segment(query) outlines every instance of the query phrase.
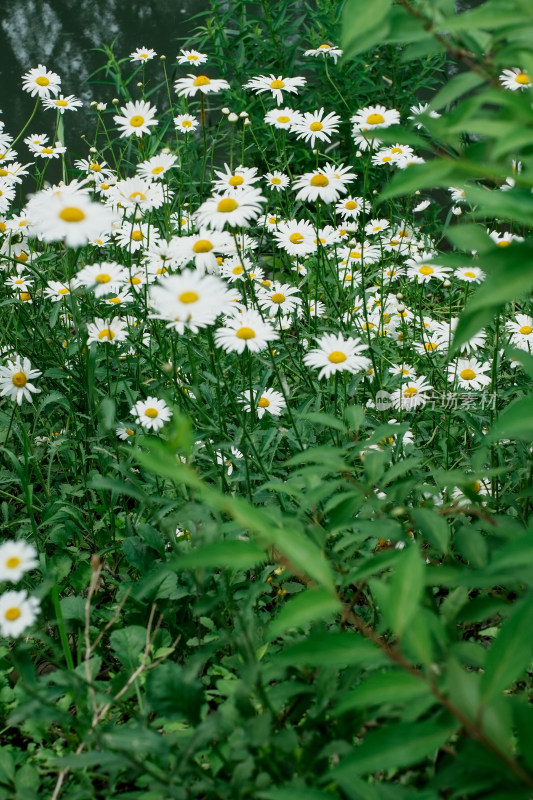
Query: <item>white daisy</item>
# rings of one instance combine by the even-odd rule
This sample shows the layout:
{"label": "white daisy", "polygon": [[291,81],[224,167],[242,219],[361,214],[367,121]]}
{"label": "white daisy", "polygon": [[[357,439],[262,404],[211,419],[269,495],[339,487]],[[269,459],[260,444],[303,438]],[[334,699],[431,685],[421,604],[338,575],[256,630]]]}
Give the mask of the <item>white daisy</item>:
{"label": "white daisy", "polygon": [[297,134],[297,139],[304,139],[313,149],[317,139],[321,141],[330,142],[332,135],[338,132],[339,123],[341,122],[340,116],[332,112],[328,114],[324,117],[324,109],[323,107],[318,110],[303,113],[300,118],[294,121],[291,126],[291,131]]}
{"label": "white daisy", "polygon": [[194,260],[196,268],[200,273],[208,272],[217,274],[218,268],[217,254],[227,254],[234,253],[236,248],[233,240],[229,233],[221,231],[211,231],[207,229],[200,229],[198,233],[192,236],[176,237],[173,243],[174,252],[182,264],[186,264]]}
{"label": "white daisy", "polygon": [[258,418],[261,419],[265,413],[275,416],[280,416],[286,407],[286,402],[282,393],[272,389],[266,389],[257,392],[249,391],[246,392],[237,400],[243,404],[244,411],[250,412],[253,405]]}
{"label": "white daisy", "polygon": [[465,282],[476,283],[480,283],[485,279],[485,274],[480,268],[468,266],[469,267],[465,267],[459,268],[454,271],[454,276],[460,280]]}
{"label": "white daisy", "polygon": [[23,540],[17,541],[6,541],[0,545],[0,581],[9,581],[15,583],[19,581],[27,571],[30,571],[38,566],[37,552],[34,546]]}
{"label": "white daisy", "polygon": [[237,314],[233,317],[226,319],[224,327],[218,329],[215,333],[215,343],[227,352],[236,352],[240,354],[246,349],[253,353],[259,352],[267,348],[269,342],[276,340],[280,334],[268,322],[264,321],[259,313],[253,310],[248,310]]}
{"label": "white daisy", "polygon": [[177,157],[168,153],[163,153],[147,160],[137,165],[137,172],[142,179],[149,180],[157,180],[163,178],[170,169],[177,167]]}
{"label": "white daisy", "polygon": [[478,390],[491,384],[491,376],[486,374],[492,368],[489,362],[483,363],[474,358],[465,359],[460,357],[448,366],[448,380],[453,383],[457,382],[458,386],[463,389],[472,390]]}
{"label": "white daisy", "polygon": [[117,292],[127,279],[127,274],[124,267],[115,262],[103,262],[98,264],[87,265],[80,270],[76,276],[76,281],[77,285],[95,289],[94,292],[96,298],[112,292]]}
{"label": "white daisy", "polygon": [[353,373],[364,371],[370,367],[371,363],[369,359],[361,354],[368,346],[359,339],[350,337],[346,339],[340,334],[325,334],[316,339],[318,347],[305,354],[303,360],[306,365],[320,369],[318,379],[328,378],[335,373],[341,371],[346,371]]}
{"label": "white daisy", "polygon": [[22,76],[23,86],[23,90],[27,92],[33,97],[37,95],[42,98],[48,98],[51,94],[55,96],[59,91],[61,83],[60,77],[55,73],[49,70],[43,65],[39,64],[37,68],[32,68]]}
{"label": "white daisy", "polygon": [[242,87],[246,89],[251,89],[257,94],[270,91],[279,106],[283,101],[283,92],[298,94],[298,87],[306,85],[306,79],[302,77],[288,78],[271,74],[270,76],[262,75],[252,78]]}
{"label": "white daisy", "polygon": [[41,376],[42,373],[38,370],[32,369],[29,359],[17,356],[14,361],[8,360],[6,366],[0,366],[0,395],[4,397],[6,396],[15,401],[21,406],[23,398],[32,403],[32,394],[41,392],[30,381]]}
{"label": "white daisy", "polygon": [[201,205],[195,215],[195,220],[200,227],[205,226],[221,231],[226,224],[232,227],[247,227],[261,214],[261,204],[267,200],[258,189],[250,187],[238,193],[215,194]]}
{"label": "white daisy", "polygon": [[428,394],[433,387],[427,381],[423,376],[419,378],[410,378],[404,382],[401,388],[396,390],[390,394],[390,401],[393,408],[401,410],[412,410],[425,405],[428,399]]}
{"label": "white daisy", "polygon": [[513,68],[511,69],[504,69],[499,76],[500,83],[505,88],[514,91],[530,88],[532,84],[530,76],[526,73],[518,68]]}
{"label": "white daisy", "polygon": [[157,54],[155,50],[149,48],[141,47],[137,47],[129,56],[131,62],[138,62],[143,63],[148,61],[154,58]]}
{"label": "white daisy", "polygon": [[511,337],[510,342],[520,349],[530,350],[533,346],[533,317],[523,314],[516,314],[514,320],[509,320],[506,324],[506,328]]}
{"label": "white daisy", "polygon": [[286,107],[272,110],[267,112],[264,118],[265,123],[279,129],[290,129],[292,125],[299,121],[302,115],[299,111]]}
{"label": "white daisy", "polygon": [[249,168],[239,165],[233,171],[226,163],[223,170],[214,169],[214,173],[216,177],[212,180],[214,191],[218,193],[229,192],[233,190],[240,191],[252,186],[258,181],[257,172],[257,168]]}
{"label": "white daisy", "polygon": [[325,58],[330,57],[336,65],[337,59],[343,54],[343,50],[336,46],[325,43],[320,45],[317,48],[304,51],[304,56],[320,57],[321,56]]}
{"label": "white daisy", "polygon": [[202,94],[216,93],[229,88],[229,83],[223,79],[216,79],[210,78],[204,75],[200,75],[188,74],[186,78],[181,78],[175,81],[174,87],[179,96],[193,97],[199,92]]}
{"label": "white daisy", "polygon": [[64,97],[61,93],[58,98],[43,98],[43,107],[46,109],[56,109],[62,116],[66,110],[71,110],[76,111],[78,108],[83,106],[83,102],[73,95],[69,95]]}
{"label": "white daisy", "polygon": [[372,131],[376,129],[389,127],[391,125],[400,123],[400,115],[398,111],[394,109],[387,109],[383,106],[379,105],[365,107],[361,109],[349,119],[353,124],[353,132],[355,133]]}
{"label": "white daisy", "polygon": [[29,627],[34,623],[40,611],[40,601],[36,598],[27,594],[26,590],[20,591],[8,591],[0,596],[0,635],[6,638],[17,638]]}
{"label": "white daisy", "polygon": [[290,184],[290,180],[288,176],[284,173],[280,171],[276,170],[272,173],[268,172],[264,177],[266,182],[270,189],[274,190],[281,191],[285,190]]}
{"label": "white daisy", "polygon": [[198,128],[199,124],[199,120],[195,117],[189,114],[182,114],[173,118],[174,124],[177,130],[184,134],[192,132]]}
{"label": "white daisy", "polygon": [[185,50],[181,49],[180,54],[176,57],[179,65],[188,64],[195,67],[205,63],[208,61],[208,56],[195,50]]}
{"label": "white daisy", "polygon": [[220,313],[230,313],[232,294],[218,277],[211,275],[203,275],[195,270],[185,270],[179,275],[168,276],[158,285],[151,287],[149,297],[149,303],[153,312],[152,317],[167,320],[167,328],[172,328],[181,334],[185,329],[189,329],[194,333],[203,328],[214,323]]}
{"label": "white daisy", "polygon": [[120,131],[121,138],[133,135],[140,137],[144,134],[150,134],[150,127],[159,124],[155,116],[157,108],[144,101],[129,102],[120,108],[122,115],[115,115],[113,119]]}
{"label": "white daisy", "polygon": [[260,308],[270,315],[277,315],[280,310],[282,314],[291,314],[302,302],[301,298],[297,296],[298,288],[285,284],[272,283],[268,289],[264,288],[258,289],[257,294],[258,303]]}
{"label": "white daisy", "polygon": [[94,322],[87,325],[88,333],[87,344],[95,343],[108,343],[114,345],[125,340],[128,332],[126,322],[117,318],[105,320],[97,317]]}
{"label": "white daisy", "polygon": [[427,263],[437,255],[429,252],[424,252],[415,258],[407,260],[405,264],[407,277],[413,278],[417,279],[418,284],[426,283],[435,278],[439,280],[444,280],[451,271],[451,268]]}
{"label": "white daisy", "polygon": [[172,413],[164,401],[150,395],[146,400],[138,400],[129,413],[134,416],[136,422],[141,425],[144,429],[158,431],[171,418]]}
{"label": "white daisy", "polygon": [[276,241],[278,248],[285,250],[290,256],[303,256],[316,251],[317,247],[315,242],[316,236],[316,231],[310,222],[306,220],[299,221],[295,220],[280,221],[272,235]]}

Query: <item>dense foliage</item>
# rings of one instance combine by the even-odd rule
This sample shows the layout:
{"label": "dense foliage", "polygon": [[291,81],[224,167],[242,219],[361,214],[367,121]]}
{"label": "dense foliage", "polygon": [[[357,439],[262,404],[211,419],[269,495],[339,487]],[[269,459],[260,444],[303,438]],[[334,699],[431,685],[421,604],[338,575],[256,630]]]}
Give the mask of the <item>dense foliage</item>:
{"label": "dense foliage", "polygon": [[[451,0],[352,0],[306,4],[215,0],[175,62],[143,47],[127,58],[105,46],[106,64],[94,77],[95,101],[89,110],[61,91],[61,78],[42,64],[24,75],[30,121],[17,138],[0,129],[1,402],[0,689],[2,720],[0,799],[67,798],[337,800],[528,800],[533,788],[531,669],[533,655],[532,400],[532,139],[533,11],[528,0],[492,0],[458,14]],[[70,113],[87,115],[86,144],[66,146]]]}

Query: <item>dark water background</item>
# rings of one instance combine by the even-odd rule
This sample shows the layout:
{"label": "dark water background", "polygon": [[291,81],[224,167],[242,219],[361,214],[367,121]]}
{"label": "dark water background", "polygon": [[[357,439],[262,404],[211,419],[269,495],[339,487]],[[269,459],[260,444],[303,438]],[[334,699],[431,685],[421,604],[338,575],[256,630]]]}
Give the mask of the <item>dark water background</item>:
{"label": "dark water background", "polygon": [[[109,101],[114,95],[114,88],[88,83],[89,76],[106,61],[105,55],[94,50],[116,40],[114,50],[117,60],[127,56],[139,46],[153,48],[159,55],[146,66],[159,81],[163,70],[158,58],[163,53],[167,58],[167,67],[170,72],[180,48],[184,47],[199,21],[191,18],[208,7],[208,0],[2,0],[0,55],[0,106],[6,130],[15,137],[31,114],[35,100],[22,90],[21,75],[40,63],[59,74],[62,80],[61,92],[65,95],[73,94],[88,104],[92,100]],[[87,147],[80,137],[92,123],[85,109],[74,112],[66,111],[64,115],[66,142],[72,155],[86,155]],[[53,134],[56,114],[50,110],[46,112],[40,109],[26,133],[44,133]],[[23,163],[30,160],[26,145],[18,141],[16,148]],[[123,67],[128,76],[133,66],[128,64]]]}

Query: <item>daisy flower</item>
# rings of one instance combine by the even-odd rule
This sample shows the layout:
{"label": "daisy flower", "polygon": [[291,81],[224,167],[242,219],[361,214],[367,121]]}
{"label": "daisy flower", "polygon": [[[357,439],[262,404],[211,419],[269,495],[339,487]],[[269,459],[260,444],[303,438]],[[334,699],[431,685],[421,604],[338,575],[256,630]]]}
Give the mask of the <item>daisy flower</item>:
{"label": "daisy flower", "polygon": [[221,275],[232,283],[236,281],[245,279],[249,277],[253,279],[263,279],[263,271],[259,268],[254,271],[252,260],[246,257],[242,259],[238,256],[233,257],[225,259],[221,269]]}
{"label": "daisy flower", "polygon": [[28,216],[32,219],[32,232],[46,242],[58,241],[63,240],[68,247],[81,247],[102,233],[109,231],[115,219],[114,214],[98,202],[93,202],[85,192],[65,186],[53,191],[42,191],[32,196],[26,207]]}
{"label": "daisy flower", "polygon": [[42,158],[48,159],[59,158],[59,156],[66,152],[67,148],[58,141],[57,141],[54,147],[47,146],[36,148],[33,151],[35,154]]}
{"label": "daisy flower", "polygon": [[395,124],[399,124],[400,120],[400,115],[398,111],[394,109],[387,109],[383,106],[379,105],[365,107],[359,110],[350,120],[353,124],[353,133],[373,131],[374,129],[385,128]]}
{"label": "daisy flower", "polygon": [[309,202],[313,202],[319,199],[326,203],[336,202],[341,194],[346,189],[333,185],[323,169],[319,169],[313,172],[306,173],[293,181],[292,188],[299,191],[296,196],[296,200],[301,200]]}
{"label": "daisy flower", "polygon": [[305,354],[303,360],[306,365],[320,369],[318,379],[327,378],[339,371],[347,371],[351,373],[361,372],[368,369],[371,363],[369,359],[361,354],[367,347],[360,339],[351,337],[346,339],[340,334],[325,334],[316,340],[318,347]]}
{"label": "daisy flower", "polygon": [[59,91],[61,83],[60,77],[55,73],[49,70],[43,65],[39,64],[37,68],[32,68],[22,76],[23,86],[23,90],[27,92],[33,97],[37,95],[42,98],[48,98],[51,94],[55,96]]}
{"label": "daisy flower", "polygon": [[261,204],[267,200],[258,189],[248,187],[237,193],[215,194],[201,205],[195,215],[195,220],[200,227],[206,226],[220,231],[227,223],[230,227],[247,227],[261,214]]}
{"label": "daisy flower", "polygon": [[390,394],[390,403],[393,408],[401,410],[412,410],[425,405],[428,399],[428,392],[433,388],[424,377],[419,378],[409,378],[401,387]]}
{"label": "daisy flower", "polygon": [[[135,177],[120,180],[114,183],[107,195],[107,205],[114,206],[117,210],[123,210],[131,212],[137,208],[142,211],[149,211],[161,207],[165,201],[165,196],[161,184],[149,178]],[[166,193],[169,200],[172,194],[167,191]]]}
{"label": "daisy flower", "polygon": [[163,178],[166,173],[171,169],[176,167],[177,157],[168,153],[163,153],[147,160],[137,165],[137,172],[142,179],[149,180],[155,180]]}
{"label": "daisy flower", "polygon": [[4,163],[0,168],[0,177],[11,183],[21,183],[23,177],[29,174],[28,167],[32,166],[33,162],[23,165],[18,162]]}
{"label": "daisy flower", "polygon": [[32,369],[29,359],[17,356],[14,361],[8,360],[6,366],[0,366],[0,396],[7,396],[12,400],[16,401],[18,405],[22,404],[23,398],[32,403],[32,393],[40,393],[41,390],[36,388],[30,381],[41,376],[42,373],[38,370]]}
{"label": "daisy flower", "polygon": [[127,248],[133,253],[149,245],[153,245],[160,239],[160,235],[157,229],[153,226],[146,223],[131,223],[127,222],[114,232],[115,237],[118,245],[122,247]]}
{"label": "daisy flower", "polygon": [[183,114],[177,116],[173,118],[174,124],[177,130],[184,134],[192,132],[198,128],[199,122],[197,118],[189,114]]}
{"label": "daisy flower", "polygon": [[202,274],[206,272],[214,273],[218,272],[218,263],[216,254],[227,254],[235,252],[235,245],[229,233],[221,231],[211,231],[207,229],[201,229],[196,235],[177,238],[173,244],[174,252],[183,265],[194,260],[196,269]]}
{"label": "daisy flower", "polygon": [[380,260],[381,254],[379,246],[374,245],[367,241],[362,242],[364,243],[356,242],[348,248],[343,248],[338,252],[342,260],[339,266],[345,266],[351,269],[356,265],[365,264],[369,265],[375,263]]}
{"label": "daisy flower", "polygon": [[155,117],[157,108],[144,101],[127,102],[126,105],[120,108],[122,115],[115,115],[113,119],[120,131],[121,138],[133,135],[140,137],[145,133],[150,134],[150,127],[159,124]]}
{"label": "daisy flower", "polygon": [[279,192],[284,190],[290,185],[290,180],[288,176],[284,173],[280,171],[276,170],[272,173],[268,172],[264,177],[265,181],[271,190],[276,190]]}
{"label": "daisy flower", "polygon": [[[440,343],[442,343],[449,348],[453,339],[459,321],[459,317],[452,317],[449,322],[434,322],[433,338]],[[486,339],[486,335],[484,331],[480,331],[469,340],[462,345],[462,348],[468,352],[475,351],[485,346]]]}
{"label": "daisy flower", "polygon": [[514,91],[529,88],[531,87],[532,83],[530,76],[518,68],[513,68],[511,69],[504,69],[499,76],[500,83],[505,88]]}
{"label": "daisy flower", "polygon": [[257,168],[248,168],[241,165],[232,170],[227,164],[224,164],[224,170],[219,170],[215,169],[214,173],[217,177],[212,181],[214,189],[217,193],[222,193],[234,190],[242,190],[252,186],[258,180],[257,173]]}
{"label": "daisy flower", "polygon": [[257,295],[259,307],[270,315],[276,315],[280,309],[283,314],[291,314],[302,302],[301,297],[295,296],[299,291],[297,287],[290,286],[289,284],[281,284],[273,283],[268,289],[264,288],[258,290]]}
{"label": "daisy flower", "polygon": [[468,267],[459,268],[454,271],[454,276],[460,280],[465,282],[476,283],[480,283],[485,279],[485,274],[480,268],[476,267],[472,267],[468,266]]}
{"label": "daisy flower", "polygon": [[15,196],[16,190],[14,185],[10,182],[5,179],[0,178],[0,214],[4,214],[10,207],[12,201]]}
{"label": "daisy flower", "polygon": [[181,49],[180,54],[176,57],[179,65],[189,64],[192,66],[198,66],[207,62],[208,60],[208,56],[195,50],[185,50]]}
{"label": "daisy flower", "polygon": [[516,314],[514,320],[511,320],[506,323],[506,328],[511,337],[511,343],[521,349],[531,350],[533,343],[533,317],[523,314]]}
{"label": "daisy flower", "polygon": [[411,379],[416,378],[416,373],[413,367],[409,365],[405,364],[393,364],[388,370],[390,374],[399,376],[403,379]]}
{"label": "daisy flower", "polygon": [[[440,118],[441,114],[433,110],[429,110],[429,104],[425,103],[426,104],[419,103],[418,105],[414,105],[410,107],[411,115],[407,117],[409,120],[414,121],[420,116],[425,114],[431,118],[436,119]],[[423,122],[415,122],[414,128],[421,129],[423,126]]]}
{"label": "daisy flower", "polygon": [[286,407],[286,402],[282,393],[272,389],[266,389],[258,392],[249,391],[244,393],[238,400],[243,405],[244,411],[250,412],[253,405],[258,418],[261,419],[266,412],[274,416],[280,416]]}
{"label": "daisy flower", "polygon": [[435,254],[424,252],[418,257],[406,260],[406,273],[407,277],[413,278],[417,279],[418,284],[427,283],[433,278],[440,280],[444,280],[451,271],[451,268],[432,264],[425,263],[433,258]]}
{"label": "daisy flower", "polygon": [[471,390],[479,390],[491,383],[491,376],[486,374],[492,368],[489,362],[483,363],[474,358],[467,359],[459,358],[448,366],[448,380],[453,383],[457,382],[458,386],[463,389]]}
{"label": "daisy flower", "polygon": [[126,441],[131,439],[135,434],[135,430],[126,426],[122,425],[116,427],[116,436],[122,441]]}
{"label": "daisy flower", "polygon": [[94,288],[94,293],[96,298],[112,292],[117,292],[125,282],[127,277],[124,267],[115,262],[103,262],[99,264],[87,265],[80,270],[76,277],[76,284],[80,286],[84,286],[88,288]]}
{"label": "daisy flower", "polygon": [[74,166],[83,172],[93,180],[97,184],[101,183],[105,181],[114,179],[114,171],[108,167],[107,162],[103,160],[101,161],[85,159],[79,159],[74,161]]}
{"label": "daisy flower", "polygon": [[269,323],[264,321],[259,313],[253,310],[247,310],[225,320],[225,326],[218,329],[215,333],[215,343],[227,352],[236,352],[240,354],[246,349],[253,353],[259,352],[267,348],[269,342],[277,339],[279,334]]}
{"label": "daisy flower", "polygon": [[71,293],[71,288],[67,284],[56,281],[48,281],[47,287],[44,290],[44,297],[53,301],[54,302],[60,301]]}
{"label": "daisy flower", "polygon": [[343,50],[336,46],[325,43],[320,45],[316,48],[307,50],[304,52],[304,56],[309,57],[309,56],[316,57],[327,57],[331,58],[334,62],[336,64],[339,57],[343,55]]}
{"label": "daisy flower", "polygon": [[317,247],[315,242],[316,236],[316,231],[310,222],[306,220],[295,220],[281,221],[277,224],[277,229],[272,233],[279,249],[285,250],[290,256],[303,256],[316,251]]}
{"label": "daisy flower", "polygon": [[495,242],[498,247],[503,248],[509,247],[513,241],[522,242],[524,241],[523,237],[507,232],[500,233],[496,231],[488,232],[491,239]]}
{"label": "daisy flower", "polygon": [[139,62],[143,63],[150,60],[154,58],[157,54],[155,50],[149,48],[139,47],[131,53],[129,57],[131,62]]}
{"label": "daisy flower", "polygon": [[324,107],[311,113],[307,112],[303,113],[299,119],[295,120],[291,126],[291,132],[297,133],[297,139],[304,139],[313,149],[317,139],[321,141],[330,142],[332,134],[337,133],[341,117],[332,112],[328,114],[324,117]]}
{"label": "daisy flower", "polygon": [[134,416],[137,423],[147,430],[152,430],[156,431],[163,427],[164,423],[171,419],[172,413],[164,401],[150,395],[145,401],[141,400],[137,401],[129,413]]}
{"label": "daisy flower", "polygon": [[[223,466],[227,469],[228,477],[232,474],[234,469],[234,465],[233,461],[228,458],[222,451],[215,451],[216,460],[218,465]],[[234,457],[232,458],[240,460],[244,457],[243,453],[236,448],[232,446],[231,449],[231,455]]]}
{"label": "daisy flower", "polygon": [[299,121],[302,116],[300,112],[287,107],[272,110],[266,113],[264,119],[265,123],[270,125],[278,129],[290,129],[292,125]]}
{"label": "daisy flower", "polygon": [[365,234],[370,235],[374,235],[380,233],[390,227],[390,222],[386,219],[371,219],[369,223],[365,227]]}
{"label": "daisy flower", "polygon": [[40,601],[36,598],[27,594],[26,590],[20,591],[8,591],[0,596],[0,635],[7,638],[16,638],[21,635],[24,631],[34,623],[40,611]]}
{"label": "daisy flower", "polygon": [[0,545],[0,581],[18,582],[26,572],[38,567],[37,552],[35,548],[24,540],[17,541],[6,541]]}
{"label": "daisy flower", "polygon": [[83,106],[83,102],[73,95],[69,95],[64,97],[61,93],[58,98],[43,98],[43,107],[46,109],[55,109],[63,115],[66,110],[71,110],[76,111],[78,108]]}
{"label": "daisy flower", "polygon": [[180,334],[189,328],[193,333],[214,323],[220,313],[230,313],[232,294],[221,279],[212,275],[203,275],[195,270],[185,270],[179,275],[171,275],[164,279],[162,283],[152,287],[149,294],[149,304],[154,313],[150,317],[166,320],[168,328],[173,328]]}
{"label": "daisy flower", "polygon": [[126,339],[127,335],[127,323],[117,318],[110,320],[105,320],[97,317],[94,322],[87,325],[88,332],[87,345],[94,342],[101,343],[109,343],[114,345]]}
{"label": "daisy flower", "polygon": [[[19,291],[28,292],[32,286],[34,282],[29,276],[25,275],[19,271],[16,275],[10,276],[6,279],[5,286]],[[24,268],[18,267],[19,270]]]}
{"label": "daisy flower", "polygon": [[351,196],[336,204],[335,211],[341,215],[343,219],[356,219],[364,208],[364,202],[362,197],[351,197]]}
{"label": "daisy flower", "polygon": [[271,74],[270,76],[262,75],[252,78],[242,87],[246,89],[252,89],[256,94],[260,94],[264,92],[271,91],[273,97],[279,106],[283,101],[283,92],[298,94],[298,87],[306,85],[306,79],[303,77],[285,78]]}
{"label": "daisy flower", "polygon": [[216,79],[210,78],[204,75],[199,75],[189,74],[184,78],[176,79],[174,86],[178,96],[193,97],[199,92],[203,94],[216,93],[229,88],[229,83],[223,79]]}

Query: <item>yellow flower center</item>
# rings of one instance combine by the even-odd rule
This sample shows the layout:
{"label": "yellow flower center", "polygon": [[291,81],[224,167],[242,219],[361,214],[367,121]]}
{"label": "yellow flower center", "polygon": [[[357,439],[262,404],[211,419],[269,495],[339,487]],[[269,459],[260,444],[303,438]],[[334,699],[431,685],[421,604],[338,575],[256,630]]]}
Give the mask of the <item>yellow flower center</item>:
{"label": "yellow flower center", "polygon": [[345,208],[348,210],[353,210],[357,208],[358,206],[358,204],[354,201],[350,200],[345,203]]}
{"label": "yellow flower center", "polygon": [[21,616],[21,610],[17,607],[11,607],[5,610],[5,619],[9,621],[14,621]]}
{"label": "yellow flower center", "polygon": [[66,100],[62,99],[58,99],[57,101],[56,99],[56,106],[64,107],[68,106],[68,102]]}
{"label": "yellow flower center", "polygon": [[196,253],[203,253],[210,252],[213,248],[213,244],[209,240],[201,239],[194,243],[192,250]]}
{"label": "yellow flower center", "polygon": [[143,125],[144,123],[144,117],[141,115],[135,115],[133,116],[132,116],[129,122],[132,127],[139,127]]}
{"label": "yellow flower center", "polygon": [[303,235],[297,232],[294,233],[289,236],[289,241],[294,244],[300,244],[304,239]]}
{"label": "yellow flower center", "polygon": [[20,300],[24,302],[28,301],[32,298],[31,297],[30,293],[26,292],[22,292],[20,295]]}
{"label": "yellow flower center", "polygon": [[142,231],[138,230],[134,230],[131,234],[131,239],[135,241],[140,241],[143,239],[143,235]]}
{"label": "yellow flower center", "polygon": [[152,419],[157,417],[159,412],[158,411],[158,410],[152,407],[150,407],[145,410],[145,416],[146,416]]}
{"label": "yellow flower center", "polygon": [[316,174],[311,178],[310,183],[311,186],[326,187],[329,183],[328,178],[324,175],[320,174]]}
{"label": "yellow flower center", "polygon": [[395,154],[403,152],[401,151],[403,150],[399,147],[394,147],[391,149],[391,153]]}
{"label": "yellow flower center", "polygon": [[498,240],[497,245],[502,248],[508,247],[511,243],[509,240],[503,239],[499,241]]}
{"label": "yellow flower center", "polygon": [[178,299],[181,303],[188,304],[195,302],[199,300],[199,296],[196,292],[192,291],[186,291],[179,295]]}
{"label": "yellow flower center", "polygon": [[101,167],[98,163],[94,162],[92,162],[89,166],[89,170],[96,172],[101,172]]}
{"label": "yellow flower center", "polygon": [[48,78],[44,76],[40,76],[36,78],[36,83],[40,86],[47,86],[51,83],[50,82]]}
{"label": "yellow flower center", "polygon": [[164,167],[162,166],[157,166],[152,169],[152,174],[156,174],[157,175],[162,173],[163,171],[164,173]]}
{"label": "yellow flower center", "polygon": [[27,382],[27,375],[23,372],[19,371],[12,376],[12,382],[16,387],[21,388],[25,386]]}
{"label": "yellow flower center", "polygon": [[[4,169],[5,168],[0,168],[0,177],[5,177],[9,174],[8,170]],[[4,230],[5,230],[5,226],[1,229]]]}
{"label": "yellow flower center", "polygon": [[533,327],[532,327],[528,325],[523,325],[525,326],[520,327],[519,331],[521,334],[528,335],[532,333],[533,331]]}
{"label": "yellow flower center", "polygon": [[331,45],[327,44],[321,44],[318,49],[327,50],[331,49]]}
{"label": "yellow flower center", "polygon": [[183,125],[181,126],[187,128],[192,126],[192,124],[190,120],[183,120],[181,124]]}
{"label": "yellow flower center", "polygon": [[59,294],[64,295],[69,294],[69,289],[67,288],[62,288],[58,290],[58,292]]}
{"label": "yellow flower center", "polygon": [[190,61],[196,61],[198,60],[198,56],[194,55],[190,54],[192,55],[188,55],[187,58]]}
{"label": "yellow flower center", "polygon": [[211,82],[209,78],[207,76],[203,75],[199,75],[194,79],[193,84],[193,86],[202,86],[209,85]]}
{"label": "yellow flower center", "polygon": [[383,161],[381,162],[389,162],[393,159],[391,157],[387,155],[388,156],[383,156],[381,160]]}
{"label": "yellow flower center", "polygon": [[20,262],[25,262],[28,258],[28,254],[24,252],[22,252],[17,256],[15,256],[15,259]]}
{"label": "yellow flower center", "polygon": [[270,83],[270,88],[275,89],[281,89],[285,87],[285,82],[282,80],[276,80],[278,79],[274,80]]}
{"label": "yellow flower center", "polygon": [[284,124],[289,123],[291,118],[285,115],[281,115],[277,117],[277,122]]}
{"label": "yellow flower center", "polygon": [[105,191],[105,190],[109,189],[109,184],[103,183],[100,184],[100,189]]}
{"label": "yellow flower center", "polygon": [[70,223],[75,223],[83,221],[85,218],[85,214],[82,210],[78,208],[73,206],[69,206],[64,208],[60,211],[59,216],[63,221]]}
{"label": "yellow flower center", "polygon": [[335,364],[344,362],[347,358],[343,352],[339,351],[333,351],[328,355],[328,359],[330,362]]}
{"label": "yellow flower center", "polygon": [[474,483],[472,488],[475,493],[479,493],[481,489],[481,482],[476,480]]}
{"label": "yellow flower center", "polygon": [[256,337],[256,334],[254,330],[248,327],[242,327],[236,332],[236,336],[241,339],[248,340]]}
{"label": "yellow flower center", "polygon": [[469,277],[474,278],[476,277],[475,273],[471,271],[465,271],[464,274],[465,277]]}
{"label": "yellow flower center", "polygon": [[437,347],[436,343],[432,342],[429,342],[425,344],[425,347],[426,351],[435,351]]}
{"label": "yellow flower center", "polygon": [[243,177],[239,175],[234,175],[236,176],[232,176],[229,180],[229,184],[232,186],[237,186],[241,185],[244,181]]}
{"label": "yellow flower center", "polygon": [[404,390],[403,394],[405,398],[410,398],[414,396],[418,393],[418,389],[415,387],[408,387]]}
{"label": "yellow flower center", "polygon": [[277,177],[273,177],[272,179],[271,177],[271,183],[276,185],[280,185],[281,183],[281,179]]}
{"label": "yellow flower center", "polygon": [[531,81],[530,76],[526,73],[518,73],[515,78],[515,82],[521,85],[526,85],[530,83],[531,83]]}
{"label": "yellow flower center", "polygon": [[238,207],[238,203],[234,199],[230,198],[224,198],[219,202],[217,207],[217,211],[224,213],[229,213],[235,211]]}
{"label": "yellow flower center", "polygon": [[375,125],[384,123],[385,122],[385,118],[379,113],[371,113],[367,118],[366,122],[371,125]]}
{"label": "yellow flower center", "polygon": [[94,280],[96,281],[94,282],[101,284],[105,284],[111,281],[111,277],[109,274],[105,273],[101,273],[97,275],[96,275]]}
{"label": "yellow flower center", "polygon": [[284,296],[281,292],[277,292],[273,294],[271,298],[272,302],[276,304],[280,304],[284,302],[285,300],[285,294]]}
{"label": "yellow flower center", "polygon": [[322,130],[323,126],[321,122],[317,121],[315,121],[310,124],[310,130],[313,131],[318,131]]}
{"label": "yellow flower center", "polygon": [[130,280],[129,282],[133,285],[137,285],[141,283],[141,279],[137,276],[133,276]]}
{"label": "yellow flower center", "polygon": [[106,329],[103,329],[99,332],[98,337],[100,340],[107,339],[110,341],[115,337],[115,333],[110,329],[108,328],[104,328]]}
{"label": "yellow flower center", "polygon": [[126,428],[125,429],[125,433],[129,435],[130,436],[134,435],[134,431],[132,429]]}
{"label": "yellow flower center", "polygon": [[236,265],[232,270],[232,274],[238,275],[243,273],[243,267],[240,265]]}
{"label": "yellow flower center", "polygon": [[16,568],[21,563],[21,559],[20,558],[16,556],[12,556],[6,560],[5,564],[7,568],[12,569]]}
{"label": "yellow flower center", "polygon": [[434,269],[430,266],[429,265],[425,265],[419,268],[419,272],[424,275],[430,275],[434,273]]}
{"label": "yellow flower center", "polygon": [[349,257],[352,258],[361,258],[361,253],[362,252],[353,250],[354,251],[350,251]]}
{"label": "yellow flower center", "polygon": [[117,296],[114,297],[109,299],[108,303],[109,302],[113,304],[118,304],[122,302],[121,298]]}
{"label": "yellow flower center", "polygon": [[258,407],[265,408],[269,406],[270,405],[270,401],[265,397],[261,397],[259,401],[258,402]]}
{"label": "yellow flower center", "polygon": [[464,368],[460,373],[460,377],[464,380],[470,381],[476,377],[476,375],[475,371],[469,368]]}

